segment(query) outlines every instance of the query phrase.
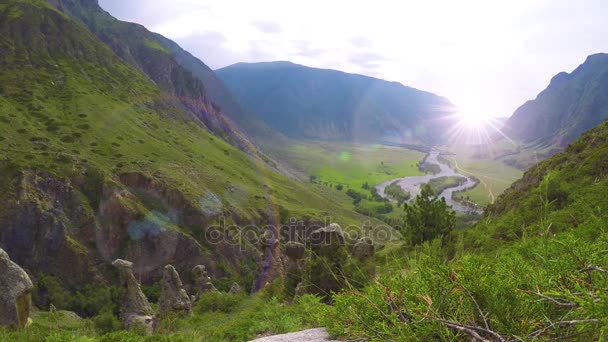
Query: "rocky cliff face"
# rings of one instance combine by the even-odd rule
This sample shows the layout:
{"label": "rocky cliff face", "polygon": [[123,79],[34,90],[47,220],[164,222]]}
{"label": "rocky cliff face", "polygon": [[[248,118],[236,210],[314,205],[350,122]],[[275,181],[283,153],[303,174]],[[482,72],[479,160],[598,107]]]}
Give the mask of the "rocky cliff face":
{"label": "rocky cliff face", "polygon": [[538,143],[548,145],[554,145],[562,148],[577,138],[584,132],[600,124],[604,119],[608,118],[608,54],[597,54],[588,57],[586,61],[570,74],[563,72],[554,77],[547,88],[534,100],[529,101],[520,107],[506,123],[507,131],[509,135],[529,143]]}
{"label": "rocky cliff face", "polygon": [[[96,207],[84,194],[91,181],[83,178],[59,178],[47,173],[26,170],[15,173],[11,186],[16,190],[14,194],[4,194],[0,214],[0,246],[13,256],[14,261],[34,273],[55,274],[72,286],[80,286],[94,279],[101,281],[111,274],[107,269],[110,262],[119,257],[134,261],[133,271],[138,278],[145,282],[157,281],[161,276],[164,265],[174,264],[180,272],[189,272],[195,265],[204,265],[213,277],[227,276],[231,272],[247,272],[241,266],[244,259],[255,263],[258,257],[254,248],[247,249],[223,239],[212,245],[206,242],[205,236],[212,220],[187,200],[179,191],[170,189],[139,174],[123,174],[118,183],[98,183],[101,196]],[[165,209],[161,210],[152,203],[162,203]],[[200,236],[198,241],[193,234]],[[217,264],[221,259],[222,267]]]}

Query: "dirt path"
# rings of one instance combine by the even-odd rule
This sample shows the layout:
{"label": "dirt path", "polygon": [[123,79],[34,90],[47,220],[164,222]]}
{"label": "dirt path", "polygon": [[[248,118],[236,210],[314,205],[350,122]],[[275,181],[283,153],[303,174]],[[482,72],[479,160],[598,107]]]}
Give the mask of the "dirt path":
{"label": "dirt path", "polygon": [[278,335],[270,336],[257,339],[250,341],[253,342],[323,342],[332,341],[330,337],[325,328],[316,328],[293,333]]}

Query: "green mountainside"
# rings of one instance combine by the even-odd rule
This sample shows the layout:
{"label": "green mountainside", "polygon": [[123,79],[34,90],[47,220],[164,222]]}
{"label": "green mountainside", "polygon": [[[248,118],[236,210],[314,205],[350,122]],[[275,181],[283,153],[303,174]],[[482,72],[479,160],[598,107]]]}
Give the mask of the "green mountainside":
{"label": "green mountainside", "polygon": [[[119,256],[135,262],[135,272],[144,283],[158,278],[164,265],[171,262],[181,272],[189,272],[196,263],[206,265],[211,274],[227,284],[238,279],[246,289],[252,286],[261,256],[257,245],[247,242],[237,243],[233,225],[255,225],[262,234],[264,224],[286,222],[292,216],[302,219],[305,225],[320,222],[327,216],[347,227],[364,221],[362,216],[344,208],[341,203],[348,197],[339,192],[296,182],[268,169],[253,149],[247,154],[205,129],[191,113],[148,78],[125,62],[87,30],[41,0],[10,0],[0,4],[0,142],[0,246],[35,278],[41,273],[56,275],[68,289],[79,288],[94,281],[104,282],[116,278],[108,263]],[[211,244],[206,236],[217,229],[225,239]]]}
{"label": "green mountainside", "polygon": [[172,41],[158,34],[151,32],[141,25],[118,20],[102,9],[96,0],[47,0],[51,4],[84,25],[101,40],[105,43],[122,59],[146,75],[162,89],[173,96],[182,106],[214,132],[235,143],[243,148],[247,143],[245,136],[257,135],[272,138],[277,136],[254,114],[245,112],[234,100],[223,84],[215,75],[213,71],[202,62],[184,50]]}
{"label": "green mountainside", "polygon": [[433,94],[404,86],[398,83],[385,81],[369,77],[336,71],[311,68],[287,62],[271,62],[267,63],[240,63],[217,70],[217,74],[243,106],[260,115],[267,124],[276,130],[292,138],[374,142],[384,141],[402,143],[406,142],[431,143],[441,141],[439,132],[449,126],[449,121],[444,118],[455,110],[449,101]]}
{"label": "green mountainside", "polygon": [[487,209],[482,220],[473,227],[454,231],[448,235],[417,247],[404,248],[401,244],[385,248],[377,257],[383,269],[376,283],[360,291],[347,291],[335,297],[337,314],[327,321],[332,333],[349,339],[366,338],[385,340],[445,340],[464,339],[502,341],[521,340],[526,341],[560,339],[583,341],[602,340],[608,331],[608,212],[608,133],[608,121],[585,133],[561,152],[531,168]]}

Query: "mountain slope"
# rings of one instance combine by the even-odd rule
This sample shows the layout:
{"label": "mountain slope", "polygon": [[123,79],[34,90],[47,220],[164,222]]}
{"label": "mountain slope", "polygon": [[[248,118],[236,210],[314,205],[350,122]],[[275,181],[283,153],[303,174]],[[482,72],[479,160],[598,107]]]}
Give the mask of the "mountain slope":
{"label": "mountain slope", "polygon": [[[163,265],[171,263],[187,274],[195,264],[205,264],[211,273],[227,282],[238,279],[248,288],[258,271],[260,252],[255,241],[234,241],[236,226],[248,225],[262,233],[266,224],[284,222],[291,216],[302,218],[309,225],[330,214],[337,222],[353,224],[364,218],[340,206],[336,193],[319,194],[307,185],[295,182],[267,169],[252,150],[248,155],[211,133],[192,118],[190,110],[177,102],[155,83],[125,62],[87,30],[41,0],[7,0],[0,5],[0,140],[0,245],[35,278],[41,273],[52,274],[73,287],[114,277],[109,262],[118,257],[134,261],[136,275],[146,282],[159,278]],[[220,241],[207,239],[211,232],[219,233]]]}
{"label": "mountain slope", "polygon": [[608,54],[597,54],[588,57],[586,61],[570,74],[563,72],[557,75],[551,80],[550,84],[535,100],[529,101],[520,107],[507,122],[507,128],[510,136],[522,140],[527,143],[541,143],[563,147],[574,140],[584,132],[596,126],[608,117]]}
{"label": "mountain slope", "polygon": [[450,234],[419,246],[411,247],[407,243],[385,248],[375,256],[386,263],[375,283],[362,290],[346,291],[334,296],[336,313],[327,321],[330,332],[347,340],[362,338],[385,340],[473,340],[504,341],[571,340],[590,341],[601,340],[608,331],[608,226],[608,157],[608,120],[599,126],[585,133],[561,152],[531,168],[487,209],[482,220],[474,227],[454,231]]}
{"label": "mountain slope", "polygon": [[[246,134],[239,126],[258,127],[255,123],[255,115],[244,115],[240,107],[231,105],[230,96],[225,94],[223,87],[209,72],[213,73],[208,67],[198,60],[194,61],[183,57],[185,53],[176,44],[165,38],[149,31],[141,25],[117,20],[99,6],[97,0],[47,0],[50,4],[84,25],[118,55],[128,63],[146,75],[189,112],[194,119],[203,123],[212,131],[244,149],[253,148]],[[220,104],[227,104],[227,109],[233,111],[233,117],[239,119],[239,125],[235,124],[222,108]],[[196,74],[188,68],[181,65],[185,59]],[[174,51],[178,51],[182,57],[178,57]],[[215,96],[220,102],[213,101]]]}
{"label": "mountain slope", "polygon": [[340,140],[410,142],[433,142],[439,140],[442,123],[440,118],[453,111],[453,106],[445,99],[432,94],[398,84],[369,77],[336,71],[311,68],[287,62],[271,62],[247,64],[241,63],[217,70],[217,74],[244,107],[259,114],[268,125],[290,137],[297,138]]}

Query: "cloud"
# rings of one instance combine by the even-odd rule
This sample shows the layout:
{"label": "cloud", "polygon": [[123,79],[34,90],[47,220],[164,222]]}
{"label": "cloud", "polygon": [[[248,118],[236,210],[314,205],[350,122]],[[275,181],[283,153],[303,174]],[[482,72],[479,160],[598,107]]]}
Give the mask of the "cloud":
{"label": "cloud", "polygon": [[272,21],[258,20],[259,21],[255,21],[251,22],[251,25],[258,29],[260,31],[264,33],[271,34],[279,33],[282,32],[281,26],[277,23]]}
{"label": "cloud", "polygon": [[372,52],[358,52],[351,54],[348,58],[348,62],[356,65],[365,70],[369,70],[371,71],[380,67],[384,63],[390,61],[390,59],[386,57],[376,53]]}
{"label": "cloud", "polygon": [[357,48],[366,48],[370,46],[371,44],[370,40],[366,38],[361,36],[357,36],[350,39],[349,41],[352,45],[353,46]]}
{"label": "cloud", "polygon": [[308,41],[299,40],[293,42],[294,50],[294,54],[305,57],[313,58],[317,58],[322,56],[326,51],[326,49],[314,47],[312,43]]}

